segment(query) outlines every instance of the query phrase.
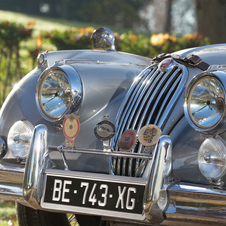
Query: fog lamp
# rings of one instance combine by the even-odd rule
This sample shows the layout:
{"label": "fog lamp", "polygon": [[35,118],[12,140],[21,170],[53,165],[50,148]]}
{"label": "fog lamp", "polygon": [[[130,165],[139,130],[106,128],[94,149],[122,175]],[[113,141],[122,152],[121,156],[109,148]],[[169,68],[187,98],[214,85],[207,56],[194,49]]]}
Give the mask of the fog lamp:
{"label": "fog lamp", "polygon": [[25,120],[26,121],[18,121],[15,123],[13,125],[10,129],[8,135],[7,141],[9,150],[13,155],[14,157],[24,159],[27,157],[30,146],[32,135],[34,129],[33,125],[29,122]]}
{"label": "fog lamp", "polygon": [[225,174],[226,170],[226,147],[224,141],[219,138],[209,138],[204,141],[200,147],[198,157],[198,162],[199,168],[202,174],[208,179],[215,180],[219,179]]}

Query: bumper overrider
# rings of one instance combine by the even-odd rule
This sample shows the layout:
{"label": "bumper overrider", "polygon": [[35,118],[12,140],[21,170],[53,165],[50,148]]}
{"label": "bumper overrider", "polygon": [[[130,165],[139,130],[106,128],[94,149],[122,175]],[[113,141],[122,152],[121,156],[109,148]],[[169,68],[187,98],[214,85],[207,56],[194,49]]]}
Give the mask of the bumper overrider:
{"label": "bumper overrider", "polygon": [[[152,159],[152,165],[148,179],[109,175],[105,174],[88,173],[65,170],[54,169],[54,165],[51,161],[48,153],[47,134],[47,128],[43,125],[37,125],[34,131],[28,156],[25,167],[8,164],[2,162],[0,165],[0,197],[9,200],[15,200],[34,209],[41,209],[51,211],[82,213],[87,213],[91,208],[93,214],[100,215],[107,217],[114,217],[139,221],[144,221],[158,224],[166,220],[171,220],[199,222],[211,222],[226,223],[225,213],[226,214],[225,202],[226,200],[226,191],[207,186],[183,183],[175,179],[173,175],[171,158],[172,145],[171,140],[168,136],[162,136],[156,146]],[[91,203],[97,202],[100,208],[87,207],[68,206],[69,200],[67,196],[72,179],[71,178],[100,181],[105,181],[102,185],[102,199],[98,201],[93,199],[96,196],[91,196]],[[119,194],[117,205],[121,208],[128,209],[124,212],[116,212],[115,210],[105,209],[107,189],[109,183],[116,183],[120,185]],[[143,191],[142,197],[143,208],[140,213],[129,211],[133,209],[134,200],[129,196],[134,193],[139,186],[144,187],[140,190]],[[53,196],[57,203],[46,201],[47,193],[47,178],[54,175],[57,179],[55,181],[55,192]],[[133,183],[134,187],[126,188],[128,191],[124,194],[122,187],[128,183]],[[87,183],[83,182],[85,190]],[[64,183],[59,179],[65,178]],[[49,188],[49,190],[53,190],[54,188]],[[168,167],[166,175],[166,167]],[[109,196],[114,194],[108,194]]]}

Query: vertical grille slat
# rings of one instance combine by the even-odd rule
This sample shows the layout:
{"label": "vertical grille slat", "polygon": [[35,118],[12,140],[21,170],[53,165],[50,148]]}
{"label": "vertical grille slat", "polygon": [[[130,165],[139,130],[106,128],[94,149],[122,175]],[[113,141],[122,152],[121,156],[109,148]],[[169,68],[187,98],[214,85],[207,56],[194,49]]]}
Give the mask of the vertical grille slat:
{"label": "vertical grille slat", "polygon": [[[116,138],[115,140],[117,145],[117,141],[118,142],[122,134],[122,133],[125,129],[126,124],[129,117],[132,109],[137,100],[137,98],[140,94],[142,91],[142,87],[146,84],[143,82],[147,79],[146,78],[151,76],[151,72],[150,72],[145,79],[141,81],[140,86],[137,87],[134,91],[132,97],[128,102],[126,109],[124,111],[122,116],[120,120],[121,122],[118,126],[118,128],[116,125],[116,129],[121,132],[116,134]],[[157,72],[153,74],[153,77],[157,75]]]}
{"label": "vertical grille slat", "polygon": [[[175,65],[166,70],[162,71],[156,66],[152,66],[145,70],[139,75],[138,80],[133,83],[125,98],[117,116],[116,123],[116,134],[111,142],[111,146],[115,151],[119,151],[118,143],[123,133],[128,129],[134,129],[138,132],[144,125],[151,124],[155,124],[163,131],[164,126],[184,87],[187,77],[187,73],[183,72],[186,70],[184,66]],[[113,161],[113,169],[115,174],[126,176],[142,176],[148,160],[121,158],[115,158]],[[138,143],[132,152],[139,153],[144,152],[144,148],[138,141]],[[152,148],[149,150],[145,150],[151,152]]]}
{"label": "vertical grille slat", "polygon": [[[159,82],[158,86],[156,88],[153,92],[151,96],[149,98],[148,103],[147,103],[145,108],[141,109],[143,113],[142,114],[139,124],[137,128],[138,130],[146,123],[145,121],[145,117],[147,117],[147,113],[151,106],[152,108],[152,113],[154,109],[154,104],[153,102],[159,97],[161,96],[158,96],[159,92],[160,89],[161,91],[164,85],[165,80],[169,80],[168,79],[171,74],[169,72],[165,74],[164,78],[160,81]],[[153,121],[152,123],[150,119],[149,120],[150,124],[153,124]],[[151,117],[150,115],[149,117]]]}
{"label": "vertical grille slat", "polygon": [[[163,92],[166,92],[166,90],[169,91],[165,88],[167,87],[163,87],[160,93],[156,99],[155,103],[154,103],[151,111],[147,120],[145,120],[147,121],[142,123],[148,124],[152,124],[154,123],[153,116],[154,112],[156,109],[156,107],[159,102],[159,101],[163,94]],[[180,70],[176,70],[178,71],[175,71],[165,85],[166,86],[168,86],[170,81],[172,81],[178,73],[176,73]],[[144,114],[147,114],[148,106],[148,105],[152,103],[150,102],[153,100],[149,101],[150,103],[148,103],[147,107],[144,111]],[[142,126],[140,121],[139,130],[143,125]],[[156,92],[158,91],[157,89]],[[159,110],[158,108],[157,110]],[[160,129],[162,129],[161,127]]]}
{"label": "vertical grille slat", "polygon": [[157,116],[156,117],[154,124],[159,126],[159,128],[162,128],[163,125],[160,123],[159,122],[160,117],[163,112],[164,109],[167,109],[167,105],[166,107],[167,101],[169,104],[169,99],[173,92],[176,87],[178,86],[182,76],[179,76],[175,82],[172,86],[167,95],[159,111]]}
{"label": "vertical grille slat", "polygon": [[[140,107],[138,108],[139,105],[143,103],[144,101],[144,105],[147,98],[145,97],[148,97],[153,90],[157,84],[158,81],[156,77],[159,77],[163,76],[164,75],[162,72],[161,74],[157,74],[156,76],[154,74],[149,84],[145,86],[146,89],[144,89],[143,95],[139,95],[138,99],[136,100],[136,104],[133,108],[133,112],[132,110],[131,114],[133,117],[129,117],[128,123],[126,120],[127,125],[125,129],[132,128],[132,129],[136,129],[134,125],[133,126],[132,121],[136,112],[137,110],[138,109],[143,109]],[[148,89],[149,87],[149,90],[146,90]],[[147,93],[145,92],[148,91]],[[143,98],[143,102],[142,100]]]}

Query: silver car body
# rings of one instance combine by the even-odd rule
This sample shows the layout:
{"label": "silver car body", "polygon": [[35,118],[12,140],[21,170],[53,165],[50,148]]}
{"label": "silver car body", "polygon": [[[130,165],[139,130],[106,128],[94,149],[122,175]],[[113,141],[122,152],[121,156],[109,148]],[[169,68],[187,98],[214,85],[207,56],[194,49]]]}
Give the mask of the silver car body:
{"label": "silver car body", "polygon": [[[95,215],[100,215],[111,221],[119,221],[151,224],[168,223],[172,220],[182,221],[181,219],[191,222],[218,222],[225,223],[225,191],[223,187],[213,185],[200,171],[198,165],[198,157],[199,147],[207,137],[190,126],[184,114],[184,97],[187,86],[194,77],[202,72],[199,68],[181,64],[174,60],[166,70],[172,75],[163,81],[163,85],[155,86],[154,90],[148,86],[142,91],[136,90],[145,73],[151,78],[144,77],[146,82],[152,78],[159,69],[159,63],[150,63],[151,59],[115,51],[101,50],[80,50],[78,51],[64,51],[44,53],[45,63],[40,65],[23,78],[10,93],[3,105],[0,115],[1,156],[0,169],[0,196],[5,199],[11,199],[33,208],[52,211],[70,212],[67,205],[45,203],[44,196],[46,175],[56,175],[68,178],[78,177],[118,183],[129,183],[140,184],[144,186],[143,206],[143,214],[118,213],[96,208],[91,212]],[[74,149],[63,147],[65,140],[62,131],[59,127],[63,122],[63,118],[56,122],[51,122],[43,118],[37,106],[36,99],[37,92],[36,88],[38,80],[42,73],[53,65],[59,67],[66,65],[73,69],[81,77],[83,93],[80,109],[76,114],[80,117],[80,131],[74,142]],[[157,145],[148,153],[138,147],[137,153],[129,152],[118,155],[117,143],[124,130],[133,128],[138,133],[142,126],[150,121],[161,129],[162,135]],[[35,127],[28,156],[25,162],[20,163],[7,148],[6,140],[10,129],[14,123],[26,119]],[[175,54],[185,56],[193,54],[198,56],[209,65],[225,65],[226,53],[226,45],[222,44],[179,51]],[[99,141],[94,133],[94,129],[97,124],[106,119],[116,125],[116,135],[108,142]],[[91,209],[85,208],[72,207],[71,212],[78,213],[86,213]],[[148,95],[144,106],[139,98],[146,99],[142,93],[152,91],[157,93]],[[167,178],[163,178],[165,167],[168,163],[171,167]],[[134,108],[130,110],[125,108],[135,99]],[[174,70],[178,70],[176,77],[170,81],[175,75]],[[152,110],[156,118],[151,119]],[[171,89],[171,97],[166,96]],[[137,159],[135,164],[129,159]],[[221,180],[225,183],[225,174]],[[220,137],[225,138],[224,132]],[[124,112],[129,115],[123,117]],[[142,116],[146,117],[142,122]],[[123,121],[119,118],[124,117]]]}

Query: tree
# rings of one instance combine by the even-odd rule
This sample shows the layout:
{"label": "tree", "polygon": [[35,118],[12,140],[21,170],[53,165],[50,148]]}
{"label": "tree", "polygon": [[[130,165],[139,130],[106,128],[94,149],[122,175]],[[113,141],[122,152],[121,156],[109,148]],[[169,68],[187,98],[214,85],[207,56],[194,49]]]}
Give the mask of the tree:
{"label": "tree", "polygon": [[208,0],[194,0],[197,22],[197,29],[199,33],[205,37],[209,37],[210,43],[214,44],[219,43],[225,43],[226,41],[226,0],[216,0],[212,1]]}

